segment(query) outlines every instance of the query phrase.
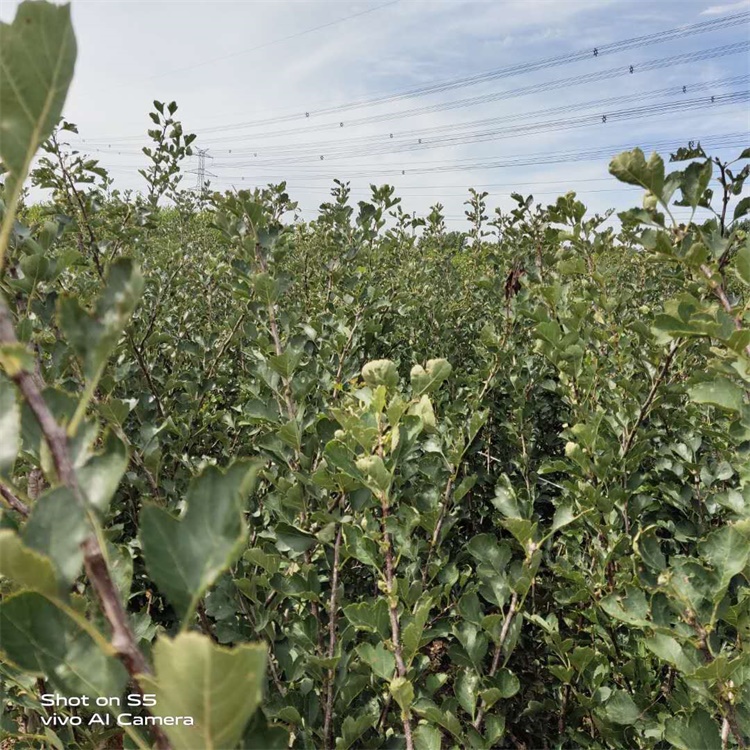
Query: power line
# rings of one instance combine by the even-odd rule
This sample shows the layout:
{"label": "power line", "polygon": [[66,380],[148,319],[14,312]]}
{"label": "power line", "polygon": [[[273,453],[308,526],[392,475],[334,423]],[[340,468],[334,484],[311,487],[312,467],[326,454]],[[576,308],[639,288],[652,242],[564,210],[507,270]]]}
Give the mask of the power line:
{"label": "power line", "polygon": [[[413,138],[398,141],[363,139],[358,143],[347,147],[336,143],[313,146],[303,144],[269,153],[267,157],[243,162],[235,162],[232,166],[241,167],[260,166],[271,163],[275,165],[292,164],[312,160],[339,160],[359,156],[383,155],[426,150],[532,135],[547,132],[556,132],[583,127],[603,125],[679,112],[686,112],[707,107],[720,107],[747,102],[750,91],[745,90],[721,95],[714,95],[673,102],[664,102],[628,109],[604,109],[599,112],[574,118],[529,122],[517,125],[456,135],[448,135],[429,138]],[[226,168],[230,162],[216,164]]]}
{"label": "power line", "polygon": [[[734,27],[750,21],[750,12],[743,12],[712,20],[611,43],[595,48],[556,56],[533,62],[515,65],[413,89],[328,107],[306,112],[253,120],[210,128],[204,128],[203,133],[220,132],[296,120],[302,117],[307,120],[311,117],[374,106],[470,86],[487,81],[500,79],[573,63],[622,51],[679,39],[694,35]],[[111,142],[137,139],[141,136],[113,136],[102,140]],[[369,117],[359,121],[372,121]],[[620,66],[614,70],[621,71]]]}

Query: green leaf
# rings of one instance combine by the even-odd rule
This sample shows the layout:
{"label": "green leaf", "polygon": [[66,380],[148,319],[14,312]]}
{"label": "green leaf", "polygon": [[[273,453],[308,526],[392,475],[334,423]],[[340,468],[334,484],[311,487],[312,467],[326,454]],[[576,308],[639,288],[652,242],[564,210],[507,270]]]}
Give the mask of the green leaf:
{"label": "green leaf", "polygon": [[732,411],[741,411],[743,404],[743,389],[723,376],[717,376],[713,381],[700,383],[689,388],[688,392],[691,399],[697,403],[708,404]]}
{"label": "green leaf", "polygon": [[733,221],[736,221],[742,217],[750,213],[750,196],[746,196],[738,202],[735,208],[733,216]]}
{"label": "green leaf", "polygon": [[94,699],[99,696],[119,696],[124,688],[128,677],[124,668],[117,659],[104,653],[99,645],[69,617],[41,594],[34,592],[22,592],[5,599],[0,605],[0,649],[9,660],[23,670],[46,678],[55,689],[66,695],[84,695]]}
{"label": "green leaf", "polygon": [[417,397],[437,390],[440,386],[449,376],[453,368],[448,361],[444,359],[434,359],[427,361],[425,369],[420,365],[416,365],[411,369],[410,377],[414,396]]}
{"label": "green leaf", "polygon": [[640,186],[654,194],[664,202],[668,201],[676,185],[665,191],[665,183],[664,162],[658,154],[653,153],[647,162],[643,152],[639,147],[631,151],[621,153],[612,160],[609,167],[610,173],[621,181],[628,184]]}
{"label": "green leaf", "polygon": [[343,474],[364,484],[366,480],[364,475],[354,462],[352,451],[343,443],[337,440],[332,440],[326,444],[324,455],[328,464]]}
{"label": "green leaf", "polygon": [[456,681],[454,689],[455,694],[462,708],[468,713],[472,720],[474,720],[477,703],[480,678],[478,674],[472,670],[464,669],[459,675]]}
{"label": "green leaf", "polygon": [[347,716],[342,723],[342,736],[336,739],[335,746],[336,750],[347,750],[369,729],[374,726],[378,718],[378,714],[374,712],[362,714],[357,717]]}
{"label": "green leaf", "polygon": [[68,5],[58,6],[49,3],[27,2],[20,3],[13,24],[0,23],[0,112],[0,158],[8,171],[6,179],[6,200],[10,206],[15,201],[7,198],[19,193],[37,149],[51,133],[61,114],[73,73],[76,57],[76,44]]}
{"label": "green leaf", "polygon": [[147,504],[140,514],[140,537],[147,568],[151,577],[183,618],[191,613],[207,589],[241,552],[240,547],[246,532],[243,517],[243,500],[250,491],[259,467],[253,463],[237,462],[223,472],[215,467],[209,467],[191,483],[186,499],[187,509],[183,519],[177,520],[164,509]]}
{"label": "green leaf", "polygon": [[733,577],[744,570],[750,558],[750,538],[735,525],[730,524],[709,534],[699,545],[699,550],[702,556],[711,563],[719,575],[720,579],[720,588],[715,594],[715,601],[720,599]]}
{"label": "green leaf", "polygon": [[356,460],[355,464],[357,469],[365,478],[367,485],[375,492],[387,492],[390,486],[392,477],[386,468],[381,457],[373,454],[373,456],[364,456]]}
{"label": "green leaf", "polygon": [[370,361],[364,365],[361,372],[363,379],[368,386],[375,388],[379,385],[383,385],[390,389],[396,388],[399,380],[396,365],[389,359]]}
{"label": "green leaf", "polygon": [[398,676],[392,679],[390,685],[390,692],[401,709],[404,714],[408,713],[414,700],[414,688],[412,683],[407,678]]}
{"label": "green leaf", "polygon": [[656,634],[644,640],[644,645],[659,658],[673,665],[682,672],[689,675],[700,663],[695,653],[695,648],[692,651],[680,645],[673,637],[660,633]]}
{"label": "green leaf", "polygon": [[614,723],[622,725],[632,725],[637,721],[640,715],[640,711],[628,693],[622,690],[616,690],[607,703],[605,710],[605,715],[608,720]]}
{"label": "green leaf", "polygon": [[82,506],[74,497],[70,490],[64,487],[59,487],[45,493],[36,501],[23,532],[22,538],[24,545],[39,552],[51,560],[55,567],[58,579],[63,587],[68,587],[78,576],[82,567],[83,555],[80,545],[90,532],[88,520]]}
{"label": "green leaf", "polygon": [[388,637],[390,633],[389,615],[388,606],[384,598],[380,598],[373,602],[366,601],[344,607],[343,612],[347,620],[357,629],[379,634],[384,638]]}
{"label": "green leaf", "polygon": [[86,312],[75,297],[63,297],[59,303],[58,316],[60,327],[72,348],[83,362],[83,370],[87,381],[95,382],[118,341],[141,295],[143,288],[143,277],[134,262],[127,258],[120,258],[110,266],[105,288],[98,300],[93,313]]}
{"label": "green leaf", "polygon": [[437,727],[426,724],[420,724],[416,729],[413,734],[414,743],[416,750],[441,750],[442,746],[442,734]]}
{"label": "green leaf", "polygon": [[[735,270],[738,277],[746,284],[750,285],[750,243],[745,243],[737,252],[735,260]],[[744,199],[750,203],[750,197]]]}
{"label": "green leaf", "polygon": [[382,643],[378,643],[374,646],[370,644],[366,643],[361,645],[356,649],[362,661],[366,663],[377,676],[385,680],[391,680],[395,667],[395,657]]}
{"label": "green leaf", "polygon": [[601,600],[600,607],[611,617],[631,625],[642,626],[650,625],[648,620],[649,606],[643,591],[632,587],[628,587],[624,596],[611,594]]}
{"label": "green leaf", "polygon": [[0,575],[9,579],[20,587],[51,595],[56,597],[58,587],[54,568],[50,559],[25,546],[19,536],[13,530],[3,528],[0,532]]}
{"label": "green leaf", "polygon": [[684,171],[681,178],[680,187],[682,195],[682,199],[679,205],[687,205],[695,209],[699,205],[710,182],[712,174],[712,162],[708,160],[702,163],[698,162],[691,163]]}
{"label": "green leaf", "polygon": [[285,523],[277,523],[274,529],[277,539],[277,546],[280,552],[291,552],[295,554],[301,554],[315,546],[318,542],[315,536],[297,528]]}
{"label": "green leaf", "polygon": [[7,474],[14,464],[20,445],[20,410],[16,398],[15,388],[8,379],[0,374],[0,474]]}
{"label": "green leaf", "polygon": [[229,649],[213,643],[207,636],[191,632],[181,634],[173,639],[162,637],[158,639],[154,648],[154,677],[140,676],[139,681],[145,692],[156,694],[156,705],[149,710],[158,717],[189,716],[195,721],[191,727],[184,724],[163,727],[175,750],[194,750],[198,747],[213,750],[235,747],[241,738],[245,727],[261,702],[266,666],[266,647],[261,644],[242,644]]}
{"label": "green leaf", "polygon": [[102,452],[91,457],[77,472],[79,484],[91,506],[104,515],[128,465],[128,455],[124,444],[111,432],[107,438]]}
{"label": "green leaf", "polygon": [[666,720],[664,739],[679,750],[720,750],[722,743],[718,725],[706,710],[699,707],[694,712],[687,723],[683,717],[677,716]]}

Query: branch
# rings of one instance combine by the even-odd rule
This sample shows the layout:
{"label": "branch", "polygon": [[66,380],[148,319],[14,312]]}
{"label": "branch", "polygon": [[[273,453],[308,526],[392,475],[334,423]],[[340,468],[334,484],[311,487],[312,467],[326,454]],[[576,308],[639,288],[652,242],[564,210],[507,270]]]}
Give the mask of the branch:
{"label": "branch", "polygon": [[11,508],[23,516],[28,517],[30,510],[28,506],[4,485],[0,484],[0,494],[6,501]]}
{"label": "branch", "polygon": [[[492,663],[489,673],[490,678],[495,675],[499,667],[503,647],[508,635],[513,618],[517,610],[518,599],[518,595],[515,591],[512,595],[508,611],[503,624],[499,638],[496,645]],[[486,709],[483,700],[473,724],[473,726],[478,732],[482,723]]]}
{"label": "branch", "polygon": [[[84,557],[84,564],[87,575],[98,597],[103,612],[110,626],[112,633],[111,645],[137,686],[137,676],[152,672],[138,646],[135,637],[129,625],[125,611],[107,565],[97,534],[92,532],[81,545]],[[9,375],[23,395],[40,427],[50,451],[59,481],[71,490],[77,501],[86,507],[69,452],[65,430],[56,422],[45,401],[32,374],[25,371],[21,371]],[[19,345],[10,317],[10,312],[4,299],[0,296],[0,344]],[[168,750],[170,744],[159,728],[155,726],[156,747],[162,750]]]}
{"label": "branch", "polygon": [[[337,622],[336,614],[338,605],[337,598],[337,593],[339,578],[340,552],[342,537],[342,525],[339,524],[334,544],[334,554],[331,581],[331,589],[329,611],[329,642],[327,655],[329,659],[333,657],[335,653],[337,630],[336,626]],[[331,734],[333,714],[335,669],[331,668],[328,672],[326,688],[326,697],[324,711],[324,718],[323,737],[325,750],[332,750],[332,738]]]}
{"label": "branch", "polygon": [[[702,272],[708,281],[711,289],[720,302],[725,311],[733,318],[735,329],[739,331],[743,330],[743,326],[740,317],[734,315],[733,308],[728,299],[722,285],[714,280],[712,270],[706,264],[702,264],[700,268]],[[745,351],[748,357],[750,357],[750,344],[745,347]]]}
{"label": "branch", "polygon": [[654,401],[658,387],[660,386],[667,374],[680,342],[678,338],[673,343],[666,357],[658,374],[654,380],[648,396],[640,408],[636,421],[624,440],[622,446],[622,457],[624,458],[632,448],[635,438],[636,432],[646,417]]}

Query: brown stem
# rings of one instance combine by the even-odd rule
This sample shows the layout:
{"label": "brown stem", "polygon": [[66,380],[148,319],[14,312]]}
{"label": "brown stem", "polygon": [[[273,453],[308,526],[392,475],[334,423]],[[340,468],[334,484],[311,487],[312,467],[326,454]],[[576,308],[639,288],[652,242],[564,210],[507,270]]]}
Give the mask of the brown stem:
{"label": "brown stem", "polygon": [[[739,331],[743,329],[741,318],[733,314],[733,309],[722,285],[714,280],[712,271],[708,265],[702,264],[700,268],[705,277],[709,281],[709,285],[714,294],[719,300],[726,313],[733,318],[735,329]],[[745,347],[746,354],[750,357],[750,344]]]}
{"label": "brown stem", "polygon": [[[97,594],[102,610],[110,626],[112,632],[111,645],[135,682],[139,674],[148,674],[151,670],[139,649],[105,559],[97,535],[93,532],[81,545],[84,557],[84,565],[88,578]],[[23,395],[40,427],[50,451],[59,481],[71,490],[78,502],[85,505],[69,452],[65,430],[56,422],[45,401],[32,374],[24,371],[9,375]],[[0,298],[0,343],[19,345],[10,317],[10,312],[4,299]],[[167,750],[171,746],[162,731],[155,726],[156,748]]]}
{"label": "brown stem", "polygon": [[27,505],[5,486],[0,483],[0,494],[6,501],[11,508],[26,518],[29,514],[30,510]]}
{"label": "brown stem", "polygon": [[[518,595],[515,591],[512,595],[507,615],[506,616],[495,649],[491,666],[488,674],[490,678],[495,675],[499,667],[503,647],[508,635],[511,623],[516,612],[518,600]],[[478,732],[482,723],[486,708],[483,700],[473,724],[473,726]]]}
{"label": "brown stem", "polygon": [[441,510],[434,530],[431,539],[422,573],[422,583],[426,584],[429,574],[429,564],[438,543],[444,522],[450,506],[450,496],[455,478],[452,474],[446,485],[441,506]]}
{"label": "brown stem", "polygon": [[[334,554],[331,581],[331,589],[329,609],[329,642],[327,655],[329,659],[334,658],[337,634],[337,592],[339,579],[340,551],[342,536],[342,525],[339,524],[334,544]],[[325,750],[332,750],[332,730],[334,691],[335,669],[331,668],[328,672],[326,688],[326,698],[325,702],[323,736]]]}
{"label": "brown stem", "polygon": [[679,339],[674,341],[667,355],[657,376],[654,380],[648,396],[640,408],[636,421],[624,440],[622,446],[622,457],[624,458],[632,448],[635,438],[638,429],[647,415],[652,405],[659,387],[668,373],[672,361],[679,345]]}

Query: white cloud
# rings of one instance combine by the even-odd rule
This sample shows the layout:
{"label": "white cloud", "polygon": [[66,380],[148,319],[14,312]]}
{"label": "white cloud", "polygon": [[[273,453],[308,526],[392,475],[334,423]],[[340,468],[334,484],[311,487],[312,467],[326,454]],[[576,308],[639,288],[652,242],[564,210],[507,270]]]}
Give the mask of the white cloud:
{"label": "white cloud", "polygon": [[740,11],[745,8],[750,7],[750,0],[741,0],[738,2],[723,5],[711,6],[702,11],[700,15],[721,15],[733,13]]}

